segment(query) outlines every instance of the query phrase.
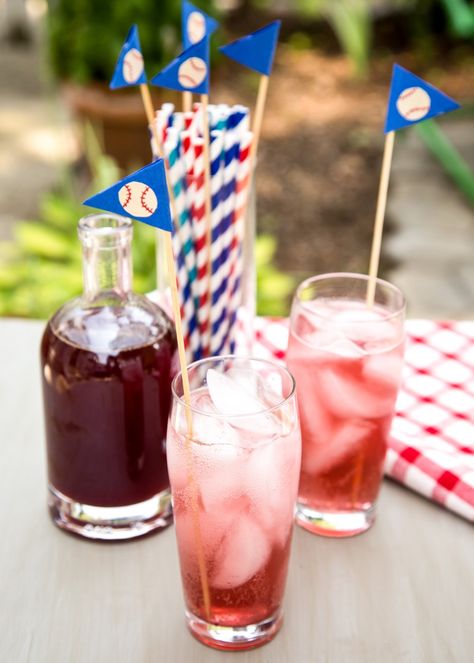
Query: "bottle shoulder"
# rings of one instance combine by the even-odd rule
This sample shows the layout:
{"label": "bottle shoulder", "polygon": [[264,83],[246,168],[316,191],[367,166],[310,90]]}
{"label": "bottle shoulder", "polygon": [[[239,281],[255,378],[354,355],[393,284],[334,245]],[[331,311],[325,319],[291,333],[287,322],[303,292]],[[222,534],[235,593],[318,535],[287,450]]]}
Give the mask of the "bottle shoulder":
{"label": "bottle shoulder", "polygon": [[107,304],[97,305],[87,301],[82,296],[66,302],[49,320],[45,334],[49,331],[64,341],[79,348],[98,353],[106,353],[113,355],[123,351],[166,341],[172,345],[176,344],[174,327],[168,315],[157,305],[144,296],[129,292],[127,296],[119,299],[109,298]]}

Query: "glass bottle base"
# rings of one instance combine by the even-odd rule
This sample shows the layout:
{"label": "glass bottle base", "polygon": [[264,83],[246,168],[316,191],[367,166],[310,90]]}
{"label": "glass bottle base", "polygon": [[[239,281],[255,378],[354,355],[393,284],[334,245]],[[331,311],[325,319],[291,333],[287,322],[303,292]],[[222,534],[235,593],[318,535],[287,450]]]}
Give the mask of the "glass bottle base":
{"label": "glass bottle base", "polygon": [[312,509],[301,503],[297,502],[295,518],[298,525],[312,533],[328,537],[350,537],[364,532],[372,526],[375,520],[375,504],[363,510],[351,511],[338,511],[328,512]]}
{"label": "glass bottle base", "polygon": [[133,539],[167,527],[172,523],[172,510],[170,493],[169,489],[164,490],[146,501],[126,506],[108,507],[101,507],[79,503],[64,495],[49,484],[48,502],[49,512],[54,523],[60,528],[80,536],[95,540],[114,541]]}
{"label": "glass bottle base", "polygon": [[186,618],[188,627],[192,635],[203,644],[215,649],[233,651],[245,650],[261,646],[271,640],[276,635],[280,628],[283,620],[281,610],[271,617],[257,623],[239,627],[235,626],[222,626],[205,621],[186,610]]}

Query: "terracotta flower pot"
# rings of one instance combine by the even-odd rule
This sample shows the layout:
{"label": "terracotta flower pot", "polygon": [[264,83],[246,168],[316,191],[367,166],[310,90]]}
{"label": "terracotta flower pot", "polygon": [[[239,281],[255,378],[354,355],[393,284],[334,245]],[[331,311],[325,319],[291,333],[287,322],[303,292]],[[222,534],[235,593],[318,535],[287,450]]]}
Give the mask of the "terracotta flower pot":
{"label": "terracotta flower pot", "polygon": [[[148,163],[151,159],[150,145],[146,117],[139,89],[135,88],[111,91],[105,84],[95,83],[84,87],[66,82],[63,86],[63,95],[74,116],[81,121],[87,121],[94,127],[106,153],[113,157],[121,168],[128,169]],[[177,102],[177,96],[172,92],[166,91],[162,92],[150,87],[155,110],[165,101]]]}

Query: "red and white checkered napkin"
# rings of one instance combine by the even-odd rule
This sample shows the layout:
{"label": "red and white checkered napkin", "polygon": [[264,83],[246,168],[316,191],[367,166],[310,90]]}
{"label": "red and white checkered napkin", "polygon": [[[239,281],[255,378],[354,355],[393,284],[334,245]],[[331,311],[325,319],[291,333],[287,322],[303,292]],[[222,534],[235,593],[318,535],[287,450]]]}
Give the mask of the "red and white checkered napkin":
{"label": "red and white checkered napkin", "polygon": [[[393,422],[385,468],[386,474],[425,496],[436,501],[469,520],[474,522],[474,322],[437,322],[425,320],[411,320],[406,323],[407,343],[403,384],[397,401],[397,412]],[[284,360],[288,334],[288,320],[257,318],[255,325],[256,339],[254,349],[255,356]]]}

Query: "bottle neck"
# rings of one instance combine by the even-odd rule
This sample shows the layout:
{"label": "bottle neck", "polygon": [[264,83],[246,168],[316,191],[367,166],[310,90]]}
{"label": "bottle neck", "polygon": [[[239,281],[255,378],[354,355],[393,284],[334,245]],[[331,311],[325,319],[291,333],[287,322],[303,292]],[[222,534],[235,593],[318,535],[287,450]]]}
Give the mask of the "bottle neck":
{"label": "bottle neck", "polygon": [[110,215],[92,215],[81,220],[79,226],[79,234],[82,244],[83,264],[84,297],[89,303],[101,304],[109,300],[115,301],[125,298],[132,288],[132,271],[131,250],[132,228],[130,220]]}

